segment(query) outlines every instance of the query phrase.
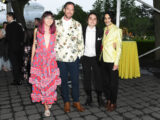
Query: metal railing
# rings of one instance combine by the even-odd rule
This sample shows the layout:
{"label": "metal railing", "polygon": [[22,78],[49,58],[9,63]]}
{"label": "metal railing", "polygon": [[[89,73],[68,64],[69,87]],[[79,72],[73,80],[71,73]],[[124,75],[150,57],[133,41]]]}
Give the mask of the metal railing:
{"label": "metal railing", "polygon": [[155,8],[152,6],[141,0],[135,0],[147,6],[148,7],[149,7],[155,11],[159,13],[160,13],[160,10],[156,9],[158,8]]}
{"label": "metal railing", "polygon": [[160,45],[159,47],[153,49],[139,56],[139,58],[141,58],[147,55],[156,51],[160,49]]}
{"label": "metal railing", "polygon": [[[156,51],[160,49],[160,45],[159,47],[157,47],[139,56],[139,58],[141,58],[147,55]],[[160,10],[156,9],[158,8],[155,8],[152,6],[148,4],[141,0],[136,0],[139,2],[147,6],[148,7],[149,7],[155,11],[159,13],[160,13]]]}

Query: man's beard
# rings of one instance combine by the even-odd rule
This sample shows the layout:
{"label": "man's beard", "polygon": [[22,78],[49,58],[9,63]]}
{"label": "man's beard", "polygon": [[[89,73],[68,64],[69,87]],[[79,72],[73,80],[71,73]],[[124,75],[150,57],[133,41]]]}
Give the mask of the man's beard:
{"label": "man's beard", "polygon": [[73,16],[68,17],[67,15],[63,15],[68,19],[71,19],[72,17]]}

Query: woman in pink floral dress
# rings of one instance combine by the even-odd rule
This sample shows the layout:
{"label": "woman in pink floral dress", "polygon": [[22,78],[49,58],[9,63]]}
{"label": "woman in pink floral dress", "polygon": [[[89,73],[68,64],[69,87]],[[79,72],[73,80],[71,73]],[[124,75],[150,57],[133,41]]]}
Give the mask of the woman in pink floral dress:
{"label": "woman in pink floral dress", "polygon": [[57,66],[56,57],[56,53],[54,49],[55,45],[56,35],[56,30],[54,18],[53,14],[49,11],[46,11],[42,16],[42,21],[38,28],[39,29],[35,29],[34,34],[34,40],[32,48],[31,64],[31,75],[29,81],[32,85],[32,92],[31,97],[33,102],[42,102],[43,105],[44,103],[45,110],[44,115],[46,116],[50,116],[50,113],[49,108],[51,108],[51,106],[57,99],[57,95],[56,88],[58,87],[56,86],[61,84],[61,80],[59,76],[59,69]]}

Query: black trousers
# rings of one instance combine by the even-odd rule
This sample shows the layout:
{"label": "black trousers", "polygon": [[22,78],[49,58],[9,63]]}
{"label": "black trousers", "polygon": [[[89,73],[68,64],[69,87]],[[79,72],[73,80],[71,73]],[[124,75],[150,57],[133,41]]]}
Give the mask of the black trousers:
{"label": "black trousers", "polygon": [[19,53],[15,52],[17,53],[12,52],[14,53],[9,53],[9,57],[12,67],[13,77],[13,81],[16,83],[21,81],[22,77],[22,54],[18,52]]}
{"label": "black trousers", "polygon": [[[103,91],[102,86],[102,80],[101,69],[100,65],[96,59],[96,57],[91,57],[83,56],[82,60],[82,64],[84,76],[83,83],[84,89],[87,94],[91,94],[87,92],[91,92],[92,90],[92,82],[93,84],[93,85],[96,91]],[[92,80],[92,76],[93,74],[93,78]]]}
{"label": "black trousers", "polygon": [[104,93],[107,99],[107,100],[111,100],[112,105],[113,104],[116,104],[118,91],[118,86],[119,82],[118,77],[118,70],[113,71],[112,69],[113,69],[114,64],[112,63],[108,63],[102,62],[103,79],[103,83]]}

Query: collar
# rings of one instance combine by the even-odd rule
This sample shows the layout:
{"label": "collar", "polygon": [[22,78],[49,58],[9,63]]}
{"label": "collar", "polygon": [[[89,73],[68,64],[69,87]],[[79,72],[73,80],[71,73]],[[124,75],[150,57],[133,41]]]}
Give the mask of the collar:
{"label": "collar", "polygon": [[72,21],[72,18],[68,20],[65,20],[63,15],[62,20],[62,21],[66,23],[66,22],[69,23]]}
{"label": "collar", "polygon": [[88,26],[87,25],[87,30],[90,31],[96,31],[96,27],[91,28]]}
{"label": "collar", "polygon": [[12,20],[10,23],[14,22],[16,20]]}
{"label": "collar", "polygon": [[111,30],[114,26],[113,22],[111,25],[106,28],[109,30]]}

